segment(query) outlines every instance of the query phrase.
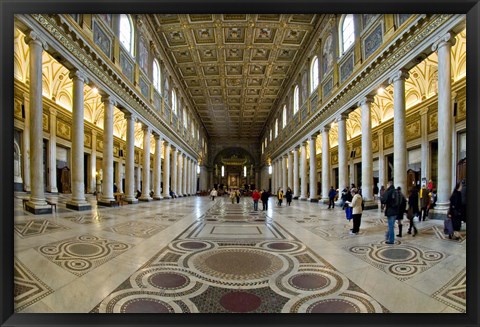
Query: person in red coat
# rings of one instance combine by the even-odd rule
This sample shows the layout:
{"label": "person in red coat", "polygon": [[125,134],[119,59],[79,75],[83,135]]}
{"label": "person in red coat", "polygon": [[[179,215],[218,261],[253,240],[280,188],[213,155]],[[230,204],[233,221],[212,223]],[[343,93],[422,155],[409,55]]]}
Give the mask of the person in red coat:
{"label": "person in red coat", "polygon": [[258,203],[261,196],[257,189],[255,189],[252,195],[252,198],[254,202],[254,211],[258,211]]}

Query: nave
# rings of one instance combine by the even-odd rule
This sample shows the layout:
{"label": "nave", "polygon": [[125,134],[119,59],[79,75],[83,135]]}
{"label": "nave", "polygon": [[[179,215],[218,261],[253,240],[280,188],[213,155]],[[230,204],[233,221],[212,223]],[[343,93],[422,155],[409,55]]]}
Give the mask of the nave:
{"label": "nave", "polygon": [[17,193],[14,212],[15,246],[15,312],[46,313],[135,313],[308,313],[327,312],[350,313],[462,313],[466,311],[466,226],[462,226],[462,240],[451,240],[443,234],[443,221],[434,219],[415,223],[420,232],[416,237],[406,234],[393,245],[385,244],[386,219],[379,210],[368,210],[363,213],[359,236],[348,235],[351,224],[340,207],[330,210],[323,204],[295,200],[290,207],[276,207],[274,198],[270,198],[268,211],[253,211],[253,203],[250,198],[241,198],[240,204],[231,204],[227,197],[220,197],[213,201],[208,197],[188,197],[109,208],[96,206],[94,197],[87,195],[87,199],[92,205],[92,210],[77,212],[66,208],[67,197],[61,195],[56,199],[58,208],[53,214],[33,215],[24,210]]}

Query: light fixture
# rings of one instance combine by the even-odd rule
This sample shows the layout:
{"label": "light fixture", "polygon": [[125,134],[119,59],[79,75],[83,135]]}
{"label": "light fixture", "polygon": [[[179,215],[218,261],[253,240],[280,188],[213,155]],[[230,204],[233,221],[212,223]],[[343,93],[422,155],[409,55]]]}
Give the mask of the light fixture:
{"label": "light fixture", "polygon": [[221,176],[224,177],[224,167],[222,164],[221,171]]}
{"label": "light fixture", "polygon": [[379,87],[377,91],[378,96],[379,95],[383,95],[385,90],[383,87]]}
{"label": "light fixture", "polygon": [[248,176],[247,175],[247,169],[245,165],[243,171],[244,169],[244,177]]}
{"label": "light fixture", "polygon": [[270,176],[272,173],[272,167],[270,164],[268,167],[268,172]]}
{"label": "light fixture", "polygon": [[200,167],[201,166],[197,165],[197,174],[200,174]]}

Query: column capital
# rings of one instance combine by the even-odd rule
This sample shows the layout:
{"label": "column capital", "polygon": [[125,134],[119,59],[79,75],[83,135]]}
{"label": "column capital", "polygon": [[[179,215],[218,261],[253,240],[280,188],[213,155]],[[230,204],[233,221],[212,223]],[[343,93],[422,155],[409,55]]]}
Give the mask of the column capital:
{"label": "column capital", "polygon": [[379,129],[377,132],[377,133],[378,136],[382,136],[384,132],[383,133],[383,129]]}
{"label": "column capital", "polygon": [[348,112],[344,112],[342,113],[338,116],[337,116],[335,120],[337,123],[343,120],[344,120],[348,119],[349,115],[349,113]]}
{"label": "column capital", "polygon": [[310,140],[316,140],[316,139],[320,133],[318,131],[312,134],[307,138]]}
{"label": "column capital", "polygon": [[77,79],[87,84],[88,84],[88,79],[86,75],[86,74],[81,71],[77,69],[73,70],[69,73],[69,78],[71,78],[73,80]]}
{"label": "column capital", "polygon": [[41,39],[39,34],[34,31],[29,31],[31,32],[28,32],[24,40],[26,44],[30,45],[30,43],[36,43],[41,46],[44,50],[48,50],[48,45],[45,41]]}
{"label": "column capital", "polygon": [[358,102],[358,106],[361,107],[368,104],[369,105],[375,101],[374,96],[370,95],[368,95],[366,96]]}
{"label": "column capital", "polygon": [[301,145],[300,144],[296,144],[298,145],[295,145],[293,149],[294,151],[298,151],[300,149]]}
{"label": "column capital", "polygon": [[392,75],[389,79],[389,84],[391,84],[399,80],[405,80],[409,78],[409,75],[408,70],[404,69],[400,69]]}
{"label": "column capital", "polygon": [[287,153],[282,155],[283,158],[288,158],[288,151]]}
{"label": "column capital", "polygon": [[157,140],[155,141],[160,140],[160,134],[155,131],[152,132],[154,139]]}
{"label": "column capital", "polygon": [[133,113],[126,111],[128,112],[124,112],[124,118],[127,120],[132,120],[134,122],[136,121],[136,117]]}
{"label": "column capital", "polygon": [[428,107],[424,107],[420,109],[419,112],[421,116],[423,116],[427,114],[429,110],[429,109]]}
{"label": "column capital", "polygon": [[453,34],[449,32],[445,34],[437,39],[432,46],[432,51],[436,51],[440,49],[442,47],[448,45],[453,46],[456,44],[456,40]]}
{"label": "column capital", "polygon": [[117,103],[116,99],[109,95],[103,95],[101,98],[101,102],[105,103],[109,103],[113,106],[116,106],[117,104]]}
{"label": "column capital", "polygon": [[305,140],[301,142],[302,147],[303,146],[307,146],[308,140]]}
{"label": "column capital", "polygon": [[186,153],[181,153],[181,154],[184,158],[187,157]]}
{"label": "column capital", "polygon": [[57,114],[57,109],[53,107],[50,107],[48,110],[51,116],[56,116]]}
{"label": "column capital", "polygon": [[327,133],[329,132],[331,128],[330,125],[326,125],[322,127],[320,131],[322,132],[320,133]]}
{"label": "column capital", "polygon": [[150,126],[146,125],[147,124],[142,124],[142,130],[145,132],[150,132]]}

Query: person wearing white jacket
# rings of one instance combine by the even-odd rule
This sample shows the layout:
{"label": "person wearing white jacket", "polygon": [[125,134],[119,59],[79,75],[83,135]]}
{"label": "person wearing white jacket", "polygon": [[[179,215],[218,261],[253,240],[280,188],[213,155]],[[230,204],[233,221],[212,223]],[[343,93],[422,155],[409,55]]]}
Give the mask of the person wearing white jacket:
{"label": "person wearing white jacket", "polygon": [[345,202],[351,207],[352,207],[352,213],[353,227],[350,232],[350,235],[358,235],[359,230],[361,222],[361,216],[363,211],[362,208],[362,204],[363,200],[361,195],[359,194],[358,193],[356,188],[352,188],[351,191],[352,197],[353,197],[351,202],[349,201]]}

